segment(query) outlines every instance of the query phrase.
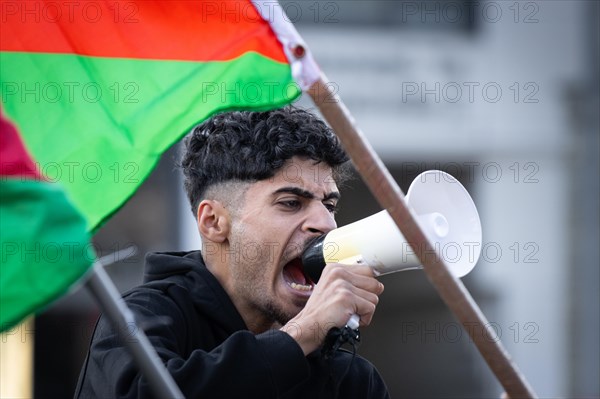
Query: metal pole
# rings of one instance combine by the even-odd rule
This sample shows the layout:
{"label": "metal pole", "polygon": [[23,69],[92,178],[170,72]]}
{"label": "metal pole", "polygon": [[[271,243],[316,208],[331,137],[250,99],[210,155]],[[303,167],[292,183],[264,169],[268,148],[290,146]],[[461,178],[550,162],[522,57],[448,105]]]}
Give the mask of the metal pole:
{"label": "metal pole", "polygon": [[126,305],[118,291],[104,269],[100,259],[93,264],[89,278],[85,283],[99,304],[104,313],[110,320],[121,337],[122,341],[130,352],[142,372],[146,377],[157,398],[184,398],[184,396],[164,365],[142,329],[137,326],[133,314]]}
{"label": "metal pole", "polygon": [[360,131],[351,115],[339,97],[332,90],[325,76],[321,74],[321,78],[308,89],[308,93],[338,136],[361,176],[381,206],[387,210],[422,263],[425,273],[447,305],[461,323],[511,399],[520,398],[535,398],[536,394],[513,362],[499,340],[489,339],[495,333],[488,331],[490,324],[460,280],[452,275],[443,260],[435,250],[419,227],[405,201],[403,193],[381,160]]}

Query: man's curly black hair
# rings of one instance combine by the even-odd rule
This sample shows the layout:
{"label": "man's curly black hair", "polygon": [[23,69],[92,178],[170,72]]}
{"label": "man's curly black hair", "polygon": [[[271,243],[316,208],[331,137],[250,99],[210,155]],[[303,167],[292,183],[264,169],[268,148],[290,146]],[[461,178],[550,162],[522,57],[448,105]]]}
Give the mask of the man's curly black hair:
{"label": "man's curly black hair", "polygon": [[310,112],[289,106],[284,108],[265,112],[238,111],[218,114],[193,128],[184,141],[186,149],[181,162],[185,179],[184,184],[194,215],[198,206],[209,188],[217,184],[233,181],[251,182],[271,178],[291,158],[295,156],[310,158],[316,162],[323,162],[332,168],[335,181],[340,184],[347,175],[348,165],[348,158],[337,137],[326,124]]}

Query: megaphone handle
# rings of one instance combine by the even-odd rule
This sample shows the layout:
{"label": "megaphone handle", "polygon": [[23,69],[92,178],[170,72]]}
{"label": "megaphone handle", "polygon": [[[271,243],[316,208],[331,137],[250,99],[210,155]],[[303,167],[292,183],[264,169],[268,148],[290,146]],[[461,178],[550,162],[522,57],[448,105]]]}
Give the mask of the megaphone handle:
{"label": "megaphone handle", "polygon": [[360,318],[357,314],[353,314],[348,320],[346,324],[346,326],[353,330],[355,330],[359,328]]}

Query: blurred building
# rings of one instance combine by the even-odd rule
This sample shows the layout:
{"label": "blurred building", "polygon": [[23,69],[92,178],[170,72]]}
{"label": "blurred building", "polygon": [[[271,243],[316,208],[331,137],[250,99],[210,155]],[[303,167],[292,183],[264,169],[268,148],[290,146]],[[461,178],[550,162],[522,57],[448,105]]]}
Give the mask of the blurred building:
{"label": "blurred building", "polygon": [[[464,281],[497,333],[489,339],[500,339],[540,397],[599,397],[599,213],[599,158],[598,1],[375,1],[301,2],[285,0],[283,6],[366,135],[404,191],[419,171],[435,168],[445,170],[464,183],[477,204],[485,234],[481,261]],[[472,343],[421,272],[415,271],[383,276],[386,288],[372,326],[364,331],[360,353],[372,360],[387,380],[393,397],[499,397],[502,389]],[[97,234],[96,245],[102,255],[135,243],[140,252],[108,269],[122,291],[140,281],[144,252],[198,248],[199,242],[174,166],[179,148],[173,148],[135,197]],[[59,302],[36,320],[35,397],[70,397],[98,310],[83,290]],[[351,222],[380,210],[358,178],[344,190],[339,225]],[[298,104],[313,107],[304,97]]]}

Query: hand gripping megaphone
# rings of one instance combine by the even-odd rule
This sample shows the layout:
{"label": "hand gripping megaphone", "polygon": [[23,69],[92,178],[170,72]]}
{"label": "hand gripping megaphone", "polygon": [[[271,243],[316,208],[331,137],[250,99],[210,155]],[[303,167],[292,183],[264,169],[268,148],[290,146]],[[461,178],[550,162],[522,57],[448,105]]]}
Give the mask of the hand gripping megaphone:
{"label": "hand gripping megaphone", "polygon": [[[459,278],[469,273],[478,261],[482,245],[482,232],[480,220],[476,207],[466,189],[453,176],[441,171],[433,170],[421,173],[410,186],[406,196],[406,201],[416,217],[417,222],[438,254],[448,266],[452,274]],[[334,263],[348,264],[363,263],[372,268],[376,276],[400,271],[423,268],[412,247],[408,244],[387,211],[383,211],[342,227],[335,229],[311,242],[302,257],[304,269],[315,283],[319,280],[322,270],[327,264]],[[347,325],[353,329],[358,328],[359,316],[353,315]]]}

